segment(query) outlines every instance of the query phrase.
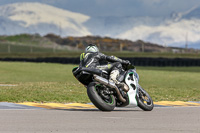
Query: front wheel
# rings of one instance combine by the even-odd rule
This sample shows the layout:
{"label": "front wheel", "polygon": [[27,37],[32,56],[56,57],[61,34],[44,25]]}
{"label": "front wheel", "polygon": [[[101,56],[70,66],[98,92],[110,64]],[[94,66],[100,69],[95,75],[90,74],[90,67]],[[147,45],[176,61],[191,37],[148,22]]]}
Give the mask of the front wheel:
{"label": "front wheel", "polygon": [[151,111],[154,107],[153,101],[149,94],[140,86],[139,85],[138,93],[136,97],[138,102],[138,106],[145,111]]}
{"label": "front wheel", "polygon": [[109,90],[100,84],[101,83],[96,82],[92,82],[88,85],[87,90],[87,92],[88,96],[91,101],[99,110],[104,111],[110,111],[114,110],[114,109],[116,105],[116,101],[114,96],[110,94],[109,95]]}

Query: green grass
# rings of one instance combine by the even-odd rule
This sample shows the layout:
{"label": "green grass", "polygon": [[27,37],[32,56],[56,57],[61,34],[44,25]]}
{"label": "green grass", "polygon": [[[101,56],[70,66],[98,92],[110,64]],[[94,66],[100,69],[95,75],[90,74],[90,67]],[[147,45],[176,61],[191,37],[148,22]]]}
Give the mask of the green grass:
{"label": "green grass", "polygon": [[[63,102],[61,103],[77,102],[86,103],[90,101],[87,96],[85,87],[76,80],[73,76],[71,72],[72,68],[76,66],[74,65],[53,64],[49,63],[32,63],[10,62],[0,62],[0,84],[15,84],[18,86],[0,86],[0,101],[15,102],[23,102],[27,101],[34,102]],[[167,100],[174,101],[178,100],[187,101],[200,101],[200,68],[198,67],[137,67],[137,71],[140,76],[140,83],[147,91],[152,97],[154,101],[160,101]]]}
{"label": "green grass", "polygon": [[20,63],[4,62],[0,62],[0,84],[15,84],[18,86],[10,87],[6,87],[0,86],[0,101],[17,102],[29,101],[36,102],[66,102],[64,103],[71,102],[90,102],[86,95],[86,90],[72,75],[71,71],[74,66],[72,65],[51,64],[43,63]]}
{"label": "green grass", "polygon": [[185,101],[200,101],[200,68],[198,67],[145,67],[140,67],[138,71],[139,74],[141,79],[140,84],[145,88],[146,88],[155,101],[169,100],[172,101],[180,100]]}
{"label": "green grass", "polygon": [[24,34],[18,34],[20,35],[5,36],[0,36],[0,41],[5,42],[7,42],[7,44],[12,43],[19,45],[19,44],[30,45],[38,45],[46,43],[47,45],[47,43],[50,44],[54,43],[44,38],[39,35],[35,34],[36,35]]}
{"label": "green grass", "polygon": [[200,53],[160,53],[154,52],[156,53],[148,52],[133,52],[129,51],[129,52],[124,51],[122,52],[104,52],[108,55],[114,55],[118,57],[145,57],[156,58],[160,57],[165,58],[200,58]]}

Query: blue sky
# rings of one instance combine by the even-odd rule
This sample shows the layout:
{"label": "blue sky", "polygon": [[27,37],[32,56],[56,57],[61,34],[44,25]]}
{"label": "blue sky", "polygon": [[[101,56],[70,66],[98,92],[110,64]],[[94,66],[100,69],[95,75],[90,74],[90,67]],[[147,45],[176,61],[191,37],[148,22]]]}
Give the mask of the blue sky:
{"label": "blue sky", "polygon": [[91,16],[134,16],[136,17],[140,16],[161,17],[165,17],[169,16],[171,12],[175,11],[176,12],[182,12],[190,9],[195,6],[200,6],[200,0],[0,0],[0,5],[8,4],[18,2],[39,2],[52,5],[61,8],[76,12],[82,13]]}

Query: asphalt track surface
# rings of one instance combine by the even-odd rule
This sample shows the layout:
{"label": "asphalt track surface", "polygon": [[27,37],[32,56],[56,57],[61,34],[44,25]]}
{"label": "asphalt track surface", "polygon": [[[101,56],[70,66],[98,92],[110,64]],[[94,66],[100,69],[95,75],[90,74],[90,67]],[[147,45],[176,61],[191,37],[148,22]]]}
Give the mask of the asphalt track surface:
{"label": "asphalt track surface", "polygon": [[153,111],[147,112],[143,111],[138,108],[117,108],[111,112],[102,112],[95,108],[80,109],[76,108],[66,109],[49,109],[30,106],[8,103],[0,103],[0,133],[106,133],[143,133],[200,133],[200,106],[192,107],[155,107]]}

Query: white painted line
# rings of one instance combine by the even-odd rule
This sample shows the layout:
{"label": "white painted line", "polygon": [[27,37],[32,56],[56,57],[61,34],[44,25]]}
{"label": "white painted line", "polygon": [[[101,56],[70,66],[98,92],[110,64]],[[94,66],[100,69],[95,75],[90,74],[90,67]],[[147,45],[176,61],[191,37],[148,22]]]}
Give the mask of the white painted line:
{"label": "white painted line", "polygon": [[0,86],[16,86],[18,85],[6,84],[0,84]]}

